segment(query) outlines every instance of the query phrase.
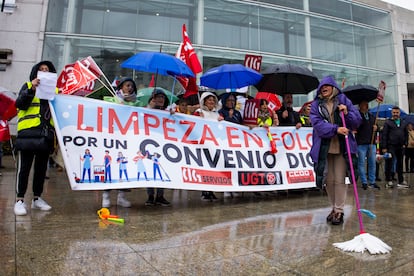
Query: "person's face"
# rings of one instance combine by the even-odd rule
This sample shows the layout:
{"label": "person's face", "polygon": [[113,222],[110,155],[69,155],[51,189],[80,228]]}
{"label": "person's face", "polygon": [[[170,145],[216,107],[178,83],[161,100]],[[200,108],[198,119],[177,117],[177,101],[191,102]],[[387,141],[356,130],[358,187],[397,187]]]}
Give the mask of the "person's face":
{"label": "person's face", "polygon": [[126,95],[130,95],[134,93],[134,85],[132,81],[125,81],[122,85],[121,89],[124,94]]}
{"label": "person's face", "polygon": [[331,96],[333,93],[333,87],[329,85],[323,85],[321,88],[320,92],[323,98],[327,98],[331,97]]}
{"label": "person's face", "polygon": [[265,101],[263,101],[260,107],[261,111],[266,111],[268,108],[268,103]]}
{"label": "person's face", "polygon": [[393,119],[397,119],[400,118],[400,110],[398,109],[392,109],[392,117]]}
{"label": "person's face", "polygon": [[164,107],[166,98],[165,97],[163,94],[158,94],[153,97],[153,101],[156,107]]}
{"label": "person's face", "polygon": [[41,64],[39,67],[38,71],[47,72],[49,72],[49,69],[47,65],[45,64]]}
{"label": "person's face", "polygon": [[228,108],[234,108],[236,103],[236,100],[234,96],[228,96],[228,98],[226,100],[225,106]]}
{"label": "person's face", "polygon": [[411,123],[407,125],[407,129],[410,131],[413,130],[413,125]]}
{"label": "person's face", "polygon": [[291,107],[293,103],[293,99],[292,94],[286,94],[283,96],[283,100],[284,104],[288,107]]}
{"label": "person's face", "polygon": [[359,108],[362,113],[366,113],[368,110],[368,102],[364,101],[359,104]]}
{"label": "person's face", "polygon": [[215,98],[213,96],[209,96],[205,99],[204,104],[209,110],[213,110],[215,108],[216,104]]}
{"label": "person's face", "polygon": [[186,102],[180,102],[179,105],[179,109],[182,113],[186,113],[188,110],[188,103]]}

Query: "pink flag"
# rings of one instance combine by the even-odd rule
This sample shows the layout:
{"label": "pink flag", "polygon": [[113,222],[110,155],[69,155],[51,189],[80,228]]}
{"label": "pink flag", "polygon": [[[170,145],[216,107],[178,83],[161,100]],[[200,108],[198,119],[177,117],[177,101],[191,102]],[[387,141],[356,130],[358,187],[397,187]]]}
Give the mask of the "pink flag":
{"label": "pink flag", "polygon": [[99,67],[91,56],[88,56],[88,57],[81,60],[79,61],[88,69],[98,78],[102,75],[103,75],[103,73]]}
{"label": "pink flag", "polygon": [[378,92],[376,100],[378,103],[382,103],[384,99],[385,95],[386,84],[382,79],[379,84]]}

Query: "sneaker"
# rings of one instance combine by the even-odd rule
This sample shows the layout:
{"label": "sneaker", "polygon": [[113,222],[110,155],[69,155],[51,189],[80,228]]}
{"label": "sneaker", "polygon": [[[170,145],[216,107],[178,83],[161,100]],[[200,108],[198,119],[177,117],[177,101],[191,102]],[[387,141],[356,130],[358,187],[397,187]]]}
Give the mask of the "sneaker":
{"label": "sneaker", "polygon": [[170,202],[166,200],[163,196],[158,196],[155,201],[155,204],[163,206],[170,206],[171,204]]}
{"label": "sneaker", "polygon": [[14,212],[16,216],[20,216],[27,215],[26,205],[25,205],[24,201],[20,200],[18,200],[15,204],[14,208]]}
{"label": "sneaker", "polygon": [[402,181],[404,182],[397,184],[397,188],[402,188],[406,189],[410,187],[408,186],[406,181]]}
{"label": "sneaker", "polygon": [[344,221],[344,213],[340,212],[337,212],[336,214],[335,212],[332,218],[331,224],[334,225],[339,225],[343,223]]}
{"label": "sneaker", "polygon": [[387,189],[388,187],[391,188],[393,187],[393,182],[392,181],[388,181],[388,183],[386,185]]}
{"label": "sneaker", "polygon": [[368,185],[366,184],[368,183],[363,183],[362,186],[363,189],[366,190],[367,190]]}
{"label": "sneaker", "polygon": [[369,188],[376,189],[380,190],[380,187],[375,183],[373,183],[369,185]]}
{"label": "sneaker", "polygon": [[122,193],[118,193],[117,201],[117,205],[125,208],[130,208],[131,206],[131,202],[126,199],[123,192]]}
{"label": "sneaker", "polygon": [[154,197],[153,195],[149,195],[147,201],[145,203],[146,206],[155,206],[155,202]]}
{"label": "sneaker", "polygon": [[105,208],[109,208],[111,205],[110,196],[109,192],[103,192],[102,199],[102,207]]}
{"label": "sneaker", "polygon": [[45,202],[42,198],[38,197],[37,199],[33,199],[32,202],[31,208],[34,209],[39,209],[43,211],[48,211],[52,209],[52,207]]}

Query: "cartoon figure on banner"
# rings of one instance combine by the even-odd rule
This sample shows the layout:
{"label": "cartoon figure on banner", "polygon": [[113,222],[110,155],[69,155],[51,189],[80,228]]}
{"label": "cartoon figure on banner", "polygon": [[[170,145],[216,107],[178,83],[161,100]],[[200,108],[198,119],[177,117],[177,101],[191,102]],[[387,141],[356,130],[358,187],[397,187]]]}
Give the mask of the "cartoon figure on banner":
{"label": "cartoon figure on banner", "polygon": [[88,175],[88,179],[90,184],[91,182],[91,162],[93,161],[93,157],[91,154],[89,149],[85,149],[85,151],[84,155],[80,157],[80,160],[84,162],[83,165],[83,169],[81,183],[83,183],[85,178],[85,174],[87,171]]}
{"label": "cartoon figure on banner", "polygon": [[159,178],[160,176],[161,181],[165,181],[162,176],[161,172],[161,168],[162,169],[169,181],[170,179],[166,172],[162,167],[160,162],[159,161],[159,157],[160,159],[161,155],[157,153],[154,153],[151,158],[151,159],[153,162],[153,179],[156,180],[156,176],[158,172]]}
{"label": "cartoon figure on banner", "polygon": [[137,181],[139,181],[140,177],[140,173],[143,173],[146,181],[148,181],[149,180],[146,173],[146,169],[143,160],[147,158],[148,158],[148,152],[146,152],[144,156],[141,151],[142,150],[138,150],[137,154],[133,159],[137,166]]}
{"label": "cartoon figure on banner", "polygon": [[122,181],[122,173],[124,173],[127,181],[129,181],[127,171],[127,164],[128,162],[127,157],[123,156],[123,154],[124,153],[120,152],[118,154],[117,160],[116,160],[119,165],[119,181]]}
{"label": "cartoon figure on banner", "polygon": [[105,150],[104,162],[105,166],[105,175],[104,182],[112,182],[111,175],[111,165],[112,159],[109,153],[109,150]]}

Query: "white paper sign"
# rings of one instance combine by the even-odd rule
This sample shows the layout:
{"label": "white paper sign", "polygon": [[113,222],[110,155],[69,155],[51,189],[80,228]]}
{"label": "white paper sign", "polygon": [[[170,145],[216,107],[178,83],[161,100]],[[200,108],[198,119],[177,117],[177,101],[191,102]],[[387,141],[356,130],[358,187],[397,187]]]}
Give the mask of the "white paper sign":
{"label": "white paper sign", "polygon": [[44,99],[49,100],[53,99],[56,94],[57,77],[57,73],[45,72],[40,71],[37,73],[37,77],[40,81],[40,82],[36,89],[36,96],[41,99]]}

